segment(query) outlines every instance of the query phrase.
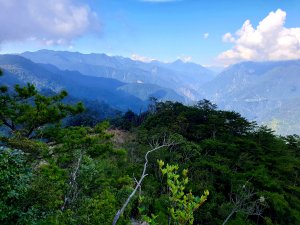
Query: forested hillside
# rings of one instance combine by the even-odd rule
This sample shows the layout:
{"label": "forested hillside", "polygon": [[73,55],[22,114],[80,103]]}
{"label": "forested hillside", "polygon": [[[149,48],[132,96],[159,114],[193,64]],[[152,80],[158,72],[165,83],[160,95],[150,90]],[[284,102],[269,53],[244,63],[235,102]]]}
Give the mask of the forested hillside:
{"label": "forested hillside", "polygon": [[[94,126],[93,120],[88,113],[83,114],[84,107],[81,103],[70,105],[62,103],[67,94],[66,90],[54,95],[44,96],[31,84],[9,88],[0,84],[0,97],[0,224],[113,224],[114,218],[117,224],[136,224],[144,222],[151,224],[266,224],[300,224],[300,137],[296,135],[281,137],[266,127],[260,127],[244,118],[236,112],[220,110],[208,100],[202,100],[192,107],[175,102],[158,102],[154,97],[146,112],[137,115],[131,111],[109,121],[104,121]],[[117,214],[125,204],[124,213]]]}

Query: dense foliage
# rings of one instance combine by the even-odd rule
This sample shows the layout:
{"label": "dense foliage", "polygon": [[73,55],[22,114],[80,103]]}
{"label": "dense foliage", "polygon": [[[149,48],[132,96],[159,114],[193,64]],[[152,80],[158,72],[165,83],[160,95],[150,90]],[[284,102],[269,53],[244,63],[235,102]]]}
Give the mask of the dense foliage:
{"label": "dense foliage", "polygon": [[111,224],[116,213],[122,206],[136,185],[144,166],[145,153],[151,149],[150,144],[159,144],[170,138],[176,143],[169,148],[163,148],[149,155],[147,174],[137,193],[131,200],[117,224],[129,224],[133,221],[147,221],[152,224],[300,224],[300,177],[300,137],[296,135],[284,137],[276,136],[273,131],[265,127],[259,127],[254,123],[249,122],[236,112],[218,110],[214,104],[206,100],[200,101],[196,106],[186,106],[180,103],[152,101],[147,112],[137,115],[130,111],[110,123],[104,122],[95,125],[89,123],[89,114],[81,114],[79,122],[73,121],[71,125],[59,122],[66,117],[80,113],[83,109],[81,104],[73,106],[61,103],[67,92],[52,96],[44,96],[36,91],[34,85],[29,85],[24,87],[16,86],[13,91],[2,85],[0,97],[1,143],[0,154],[0,224]]}
{"label": "dense foliage", "polygon": [[[208,200],[195,215],[195,224],[300,224],[299,178],[300,160],[299,156],[300,144],[300,138],[296,135],[284,137],[276,136],[268,127],[259,127],[254,123],[248,121],[235,112],[218,110],[215,105],[204,99],[194,106],[185,106],[179,103],[166,102],[162,103],[155,102],[147,113],[140,115],[125,114],[123,128],[128,128],[137,135],[135,146],[127,149],[135,152],[130,154],[134,162],[139,161],[144,152],[135,150],[140,149],[150,141],[166,134],[177,135],[177,145],[170,151],[160,151],[155,157],[171,163],[180,165],[180,169],[188,169],[190,180],[188,187],[196,195],[201,196],[203,190],[208,189],[210,194]],[[169,214],[165,210],[169,204],[165,201],[168,190],[163,187],[163,182],[154,163],[152,168],[152,177],[148,177],[144,184],[144,198],[148,200],[148,212],[157,215],[163,214],[160,219]],[[159,222],[167,225],[167,216]]]}

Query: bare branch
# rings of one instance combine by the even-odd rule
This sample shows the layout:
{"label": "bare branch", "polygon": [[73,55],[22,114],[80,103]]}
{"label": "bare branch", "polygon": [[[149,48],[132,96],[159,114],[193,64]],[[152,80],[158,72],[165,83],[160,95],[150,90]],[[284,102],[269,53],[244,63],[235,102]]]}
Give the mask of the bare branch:
{"label": "bare branch", "polygon": [[259,216],[261,217],[263,212],[264,207],[266,207],[266,205],[264,197],[262,196],[259,198],[256,197],[257,195],[253,188],[250,188],[247,186],[251,177],[247,182],[238,189],[236,193],[230,193],[230,201],[233,205],[233,207],[231,211],[224,221],[222,225],[225,225],[234,214],[235,213],[240,212],[245,214],[248,216],[252,215]]}
{"label": "bare branch", "polygon": [[169,141],[164,137],[163,143],[162,145],[158,145],[158,141],[153,140],[153,141],[150,145],[152,149],[148,151],[147,152],[145,155],[145,161],[142,173],[140,178],[138,182],[136,179],[136,185],[134,189],[125,202],[122,207],[116,214],[112,223],[112,225],[115,225],[119,219],[120,217],[124,212],[126,208],[130,201],[133,197],[137,191],[141,186],[143,179],[149,174],[146,174],[146,171],[148,163],[148,155],[158,150],[163,148],[168,147],[175,145],[175,142],[173,141]]}
{"label": "bare branch", "polygon": [[62,211],[64,211],[67,205],[74,201],[77,197],[78,193],[77,188],[77,179],[78,173],[81,163],[83,157],[83,153],[84,152],[80,151],[79,156],[73,171],[71,174],[70,180],[69,183],[70,188],[69,192],[65,195],[64,200],[64,202],[61,208]]}
{"label": "bare branch", "polygon": [[[141,187],[141,183],[139,186],[139,196],[141,196],[141,191],[142,193]],[[138,183],[139,183],[137,179],[133,176],[133,178],[136,184],[138,185]]]}

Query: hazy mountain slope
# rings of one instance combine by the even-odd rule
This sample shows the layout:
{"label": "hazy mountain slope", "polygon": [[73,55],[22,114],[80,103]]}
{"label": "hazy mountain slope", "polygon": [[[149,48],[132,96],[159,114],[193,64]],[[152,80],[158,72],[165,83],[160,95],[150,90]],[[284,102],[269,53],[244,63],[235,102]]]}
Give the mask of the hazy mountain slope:
{"label": "hazy mountain slope", "polygon": [[1,83],[23,83],[30,82],[35,84],[39,90],[46,89],[56,92],[65,89],[68,91],[71,96],[80,99],[95,100],[99,102],[104,102],[118,109],[123,110],[131,109],[136,111],[141,109],[141,107],[146,107],[146,103],[131,95],[118,89],[121,86],[125,84],[121,82],[113,79],[84,76],[78,72],[70,71],[62,71],[50,65],[43,65],[34,63],[31,61],[22,57],[13,55],[0,55],[0,66],[4,71],[5,75],[1,79]]}
{"label": "hazy mountain slope", "polygon": [[243,99],[248,101],[252,101],[256,99],[273,98],[271,99],[298,97],[300,96],[300,60],[296,60],[294,61],[261,63],[247,62],[234,65],[220,74],[212,81],[203,86],[202,85],[203,94],[207,97],[209,97],[215,101],[219,101],[238,100]]}
{"label": "hazy mountain slope", "polygon": [[207,82],[211,80],[215,74],[214,72],[198,64],[193,63],[189,62],[184,62],[181,60],[177,60],[171,63],[163,63],[156,61],[151,62],[151,64],[160,66],[177,72],[183,74],[185,78],[198,83],[198,82],[203,83]]}
{"label": "hazy mountain slope", "polygon": [[234,65],[229,68],[220,74],[212,81],[202,87],[204,97],[212,100],[217,103],[220,107],[229,110],[234,110],[239,112],[251,120],[255,120],[262,124],[270,124],[279,132],[283,134],[294,133],[300,133],[300,81],[300,60],[292,61],[270,62],[263,62],[259,63],[253,62],[247,62]]}
{"label": "hazy mountain slope", "polygon": [[120,57],[111,57],[104,54],[85,54],[70,52],[53,51],[45,50],[41,50],[36,52],[26,52],[21,55],[35,62],[42,63],[50,63],[62,69],[77,70],[83,74],[116,79],[123,82],[130,83],[141,83],[154,84],[171,89],[191,100],[196,100],[198,97],[198,89],[201,85],[214,78],[214,73],[199,65],[191,63],[184,63],[181,61],[177,61],[173,63],[163,63],[156,61],[149,63],[144,63],[139,61],[135,61],[128,58]]}
{"label": "hazy mountain slope", "polygon": [[212,97],[216,100],[218,100],[219,96],[230,95],[230,93],[235,93],[240,90],[243,90],[251,85],[256,84],[261,77],[266,73],[281,65],[282,61],[277,63],[273,62],[259,63],[253,62],[245,62],[233,65],[226,69],[218,75],[211,81],[202,86],[202,94]]}
{"label": "hazy mountain slope", "polygon": [[133,83],[129,84],[127,84],[120,87],[118,89],[133,95],[140,98],[141,99],[147,101],[150,97],[154,97],[160,100],[165,101],[169,100],[170,101],[185,102],[185,99],[174,91],[172,89],[162,88],[154,84]]}
{"label": "hazy mountain slope", "polygon": [[271,113],[266,112],[259,118],[261,123],[267,125],[273,129],[277,131],[277,133],[286,135],[287,134],[296,134],[300,135],[300,99],[299,97],[297,98],[286,99],[283,101],[273,102],[277,104],[273,111],[269,112]]}

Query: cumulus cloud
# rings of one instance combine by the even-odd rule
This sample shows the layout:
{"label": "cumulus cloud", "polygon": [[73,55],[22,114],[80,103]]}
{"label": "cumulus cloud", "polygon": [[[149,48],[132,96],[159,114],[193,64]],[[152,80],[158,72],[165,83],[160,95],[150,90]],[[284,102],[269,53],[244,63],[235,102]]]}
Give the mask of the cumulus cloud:
{"label": "cumulus cloud", "polygon": [[224,34],[222,38],[223,42],[234,42],[235,40],[235,39],[232,34],[228,32],[229,33]]}
{"label": "cumulus cloud", "polygon": [[249,20],[246,20],[243,25],[235,34],[227,33],[223,35],[223,41],[231,43],[234,45],[231,49],[224,52],[219,55],[218,58],[222,62],[226,64],[235,63],[240,61],[249,60],[261,61],[262,60],[283,60],[296,59],[300,58],[300,28],[285,28],[286,12],[280,9],[269,13],[263,20],[259,22],[258,26],[255,29]]}
{"label": "cumulus cloud", "polygon": [[138,61],[145,62],[147,63],[156,60],[154,59],[149,57],[143,56],[136,54],[132,54],[131,57],[132,60]]}
{"label": "cumulus cloud", "polygon": [[99,26],[99,22],[96,15],[86,4],[81,4],[75,0],[13,0],[0,0],[0,25],[1,29],[0,36],[0,44],[4,42],[21,41],[28,40],[39,41],[47,45],[62,44],[69,44],[73,39],[93,30],[94,31],[98,30]]}

